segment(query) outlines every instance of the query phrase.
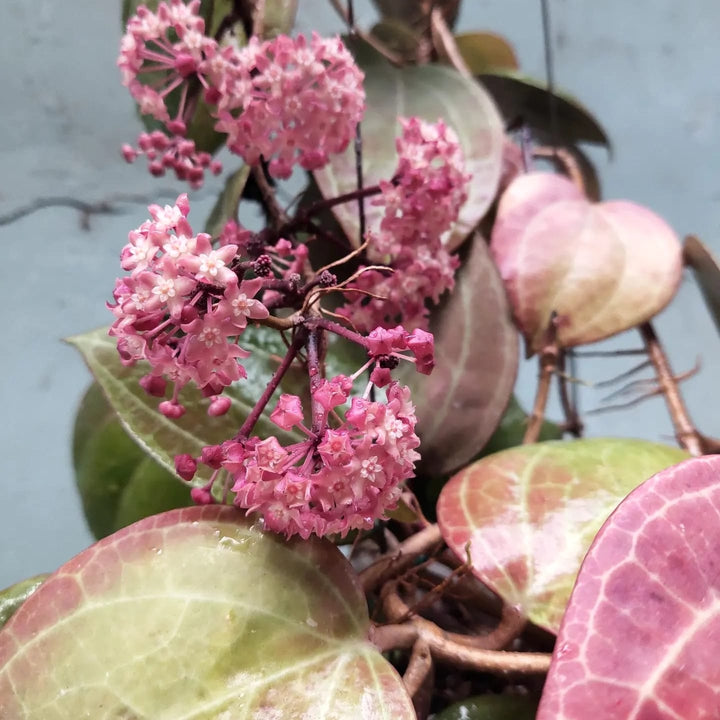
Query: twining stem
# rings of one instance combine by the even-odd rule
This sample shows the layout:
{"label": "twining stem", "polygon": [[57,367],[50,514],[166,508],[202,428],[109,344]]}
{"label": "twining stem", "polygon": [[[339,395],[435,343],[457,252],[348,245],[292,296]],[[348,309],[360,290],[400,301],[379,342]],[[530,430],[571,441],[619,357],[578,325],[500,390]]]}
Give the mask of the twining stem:
{"label": "twining stem", "polygon": [[372,565],[360,572],[359,578],[365,593],[371,592],[388,579],[400,574],[413,565],[419,555],[426,553],[441,542],[442,538],[438,525],[433,524],[412,535],[400,544],[398,548],[380,558]]}
{"label": "twining stem", "polygon": [[273,375],[259,399],[247,417],[234,439],[240,441],[248,438],[260,416],[263,412],[272,396],[300,350],[307,340],[307,332],[304,327],[299,327],[281,363],[275,371]]}
{"label": "twining stem", "polygon": [[558,371],[558,357],[560,351],[557,342],[557,335],[554,316],[552,317],[546,336],[546,342],[539,355],[539,377],[535,400],[532,411],[528,419],[528,424],[523,439],[523,444],[530,444],[538,441],[544,419],[552,377]]}
{"label": "twining stem", "polygon": [[[452,633],[448,633],[424,618],[414,617],[408,624],[413,626],[417,638],[425,641],[434,659],[451,665],[476,671],[506,674],[514,673],[529,674],[545,674],[549,668],[551,655],[543,653],[531,653],[490,650],[470,646],[456,642]],[[383,593],[383,608],[390,621],[394,622],[395,618],[405,616],[409,608],[394,588],[386,586]],[[376,642],[380,639],[385,643],[384,650],[392,637],[392,632],[387,630],[383,633],[378,633],[379,627],[371,636],[371,641]],[[406,644],[412,636],[407,630],[396,631],[398,640]],[[406,627],[395,625],[388,627],[399,628]]]}
{"label": "twining stem", "polygon": [[338,196],[317,201],[308,207],[298,215],[298,219],[305,219],[310,218],[319,213],[341,204],[363,199],[377,195],[383,191],[379,184],[366,187],[361,187],[355,190],[342,194]]}
{"label": "twining stem", "polygon": [[639,331],[641,335],[649,358],[655,370],[658,382],[670,413],[678,443],[692,455],[698,456],[703,454],[702,438],[692,422],[680,392],[677,380],[672,371],[667,357],[651,323],[647,322],[639,326]]}
{"label": "twining stem", "polygon": [[412,700],[416,715],[419,720],[424,720],[429,713],[432,696],[432,690],[434,683],[434,668],[433,659],[427,642],[423,638],[418,638],[413,645],[407,668],[403,675],[403,679],[406,689]]}
{"label": "twining stem", "polygon": [[368,348],[368,341],[364,336],[334,321],[324,318],[317,318],[312,321],[314,326],[334,333],[348,340],[357,344],[366,349]]}

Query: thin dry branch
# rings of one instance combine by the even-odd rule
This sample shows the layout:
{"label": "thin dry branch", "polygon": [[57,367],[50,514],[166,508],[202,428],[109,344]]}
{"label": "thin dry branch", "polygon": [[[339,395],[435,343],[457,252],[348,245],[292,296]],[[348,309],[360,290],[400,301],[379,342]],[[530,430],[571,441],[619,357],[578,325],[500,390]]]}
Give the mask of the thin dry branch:
{"label": "thin dry branch", "polygon": [[539,355],[539,377],[535,400],[532,411],[529,416],[528,423],[523,439],[523,444],[530,444],[538,441],[544,419],[552,377],[558,370],[558,356],[560,351],[557,342],[557,333],[554,312],[546,334],[546,342]]}
{"label": "thin dry branch", "polygon": [[651,323],[647,322],[639,326],[639,331],[641,335],[650,360],[655,370],[660,390],[664,396],[671,416],[678,443],[692,455],[698,456],[703,454],[703,446],[701,436],[692,422],[679,389],[677,379],[673,373],[667,357]]}

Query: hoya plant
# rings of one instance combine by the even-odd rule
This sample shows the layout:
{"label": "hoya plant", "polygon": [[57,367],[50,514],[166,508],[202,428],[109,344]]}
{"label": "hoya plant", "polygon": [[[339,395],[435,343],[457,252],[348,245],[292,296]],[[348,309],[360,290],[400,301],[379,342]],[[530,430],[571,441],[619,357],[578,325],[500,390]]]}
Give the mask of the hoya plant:
{"label": "hoya plant", "polygon": [[[688,720],[720,717],[720,572],[720,461],[717,442],[694,427],[651,319],[674,298],[685,263],[692,265],[717,319],[719,266],[696,237],[684,245],[660,215],[629,200],[604,200],[583,144],[609,145],[603,128],[575,99],[521,73],[511,45],[493,32],[453,33],[459,2],[376,2],[382,20],[371,29],[356,28],[352,3],[330,2],[348,27],[342,38],[292,33],[298,4],[288,0],[175,0],[145,3],[125,0],[118,66],[145,128],[121,155],[186,186],[170,204],[155,203],[119,243],[118,280],[108,291],[108,326],[70,338],[95,378],[78,410],[73,447],[77,482],[89,525],[99,541],[48,576],[23,581],[0,595],[0,716],[7,720],[393,719]],[[678,445],[585,436],[574,395],[576,349],[636,327],[655,380],[638,386],[665,395]],[[538,362],[537,395],[528,414],[513,396],[521,347]],[[213,211],[204,221],[193,214],[193,194],[211,173],[226,177]],[[565,417],[557,424],[544,419],[552,384],[556,383]],[[263,221],[252,225],[245,210],[259,206]]]}

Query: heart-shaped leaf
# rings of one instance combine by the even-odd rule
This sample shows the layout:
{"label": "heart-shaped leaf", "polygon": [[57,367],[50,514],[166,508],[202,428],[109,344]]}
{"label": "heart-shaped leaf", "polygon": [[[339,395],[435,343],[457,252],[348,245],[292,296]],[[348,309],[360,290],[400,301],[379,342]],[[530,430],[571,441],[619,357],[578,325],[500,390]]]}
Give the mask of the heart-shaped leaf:
{"label": "heart-shaped leaf", "polygon": [[468,544],[474,573],[500,595],[506,602],[518,607],[531,621],[553,632],[557,631],[581,561],[602,523],[626,495],[652,474],[687,457],[687,453],[679,449],[638,440],[593,438],[566,442],[553,441],[517,447],[488,456],[462,470],[445,485],[437,506],[438,521],[444,539],[458,556],[465,561]]}
{"label": "heart-shaped leaf", "polygon": [[289,542],[249,524],[231,507],[206,506],[173,511],[146,519],[97,543],[59,569],[25,602],[0,633],[0,716],[5,720],[64,720],[70,718],[149,718],[156,720],[206,720],[228,718],[323,718],[327,720],[360,717],[414,720],[412,705],[395,670],[366,640],[369,623],[366,603],[351,566],[330,543],[320,540]]}
{"label": "heart-shaped leaf", "polygon": [[661,310],[672,299],[681,278],[682,267],[681,246],[675,233],[661,218],[644,207],[625,201],[590,203],[566,178],[548,173],[533,173],[515,178],[501,198],[492,235],[491,249],[506,287],[517,324],[525,336],[529,356],[542,346],[553,312],[557,313],[557,340],[565,347],[594,342],[644,322]]}
{"label": "heart-shaped leaf", "polygon": [[477,234],[458,274],[455,289],[431,320],[431,329],[435,335],[435,368],[429,378],[410,371],[405,378],[412,388],[422,446],[421,472],[426,475],[441,475],[458,468],[477,454],[496,428],[511,396],[517,371],[518,355],[518,337],[511,321],[505,293],[483,237]]}
{"label": "heart-shaped leaf", "polygon": [[24,580],[0,591],[0,629],[4,626],[10,618],[18,609],[40,586],[48,576],[47,574],[42,574]]}
{"label": "heart-shaped leaf", "polygon": [[720,264],[707,246],[694,236],[689,236],[685,238],[683,250],[685,261],[694,271],[695,278],[701,290],[704,299],[719,332],[720,332]]}
{"label": "heart-shaped leaf", "polygon": [[550,94],[545,84],[511,69],[504,70],[496,69],[491,72],[483,72],[479,78],[499,107],[505,119],[509,122],[514,122],[521,118],[525,124],[536,130],[542,139],[570,145],[580,142],[586,142],[604,145],[610,148],[610,141],[605,131],[589,110],[582,105],[577,99],[566,93],[554,91],[558,137],[553,139],[552,115],[550,111]]}
{"label": "heart-shaped leaf", "polygon": [[691,459],[657,474],[634,491],[615,511],[598,534],[582,566],[565,615],[542,698],[538,720],[644,720],[704,720],[718,717],[720,624],[720,577],[717,552],[720,545],[720,456]]}
{"label": "heart-shaped leaf", "polygon": [[153,459],[130,437],[105,398],[98,384],[94,382],[84,396],[76,418],[73,443],[76,480],[87,522],[94,536],[99,539],[145,517],[167,510],[192,504],[188,485]]}
{"label": "heart-shaped leaf", "polygon": [[[208,402],[196,388],[187,386],[179,396],[187,411],[179,420],[165,418],[157,409],[158,399],[147,395],[139,384],[139,379],[148,372],[148,366],[142,362],[130,368],[123,366],[118,355],[114,338],[108,336],[106,327],[67,340],[79,350],[116,414],[130,435],[145,451],[174,474],[174,456],[185,452],[198,457],[204,446],[218,443],[234,436],[272,376],[286,350],[279,333],[265,328],[248,327],[243,334],[242,346],[252,352],[252,356],[243,362],[248,375],[225,392],[234,400],[228,413],[220,417],[208,417],[207,412]],[[257,434],[274,435],[282,441],[291,441],[295,436],[283,431],[271,422],[267,414],[263,414],[256,425]],[[297,391],[297,383],[291,389],[288,385],[298,381],[298,373],[288,373],[283,391]],[[208,479],[212,470],[200,464],[196,477],[197,483]]]}
{"label": "heart-shaped leaf", "polygon": [[[466,171],[472,175],[468,198],[447,243],[451,250],[457,247],[482,218],[495,196],[501,173],[504,132],[501,118],[488,94],[476,83],[445,66],[429,65],[399,68],[392,66],[377,52],[365,44],[355,42],[351,45],[357,62],[365,74],[367,106],[362,125],[362,147],[364,180],[366,187],[392,177],[397,165],[395,138],[400,132],[398,117],[418,116],[433,123],[441,118],[458,134],[465,155]],[[329,164],[313,174],[324,197],[331,198],[356,189],[356,169],[354,149],[350,147],[344,154],[332,156]],[[359,228],[357,203],[352,202],[336,206],[334,210],[349,239],[357,245]],[[371,229],[380,222],[381,210],[367,201],[366,206],[368,225]]]}
{"label": "heart-shaped leaf", "polygon": [[535,720],[538,703],[536,699],[527,696],[511,695],[494,695],[486,694],[458,702],[434,716],[434,720]]}
{"label": "heart-shaped leaf", "polygon": [[486,32],[461,33],[455,36],[455,41],[463,59],[474,76],[497,69],[518,69],[518,61],[514,50],[505,38],[497,34]]}

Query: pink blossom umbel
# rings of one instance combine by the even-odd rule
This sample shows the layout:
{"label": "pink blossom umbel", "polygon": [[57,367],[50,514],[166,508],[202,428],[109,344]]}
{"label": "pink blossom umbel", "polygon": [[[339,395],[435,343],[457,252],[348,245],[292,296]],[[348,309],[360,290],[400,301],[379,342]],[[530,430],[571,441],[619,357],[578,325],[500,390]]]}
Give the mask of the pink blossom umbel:
{"label": "pink blossom umbel", "polygon": [[391,327],[401,322],[405,328],[426,328],[428,315],[427,300],[438,303],[441,295],[454,287],[454,273],[459,264],[457,258],[449,254],[443,244],[443,237],[457,219],[460,209],[467,198],[469,175],[465,174],[463,156],[457,136],[444,122],[430,123],[415,117],[401,121],[402,133],[396,143],[399,159],[393,182],[381,181],[382,195],[372,203],[385,209],[378,231],[368,233],[367,258],[375,264],[386,264],[395,271],[391,274],[371,269],[359,275],[353,287],[379,297],[356,293],[340,312],[348,317],[359,330],[367,331],[378,326]]}

